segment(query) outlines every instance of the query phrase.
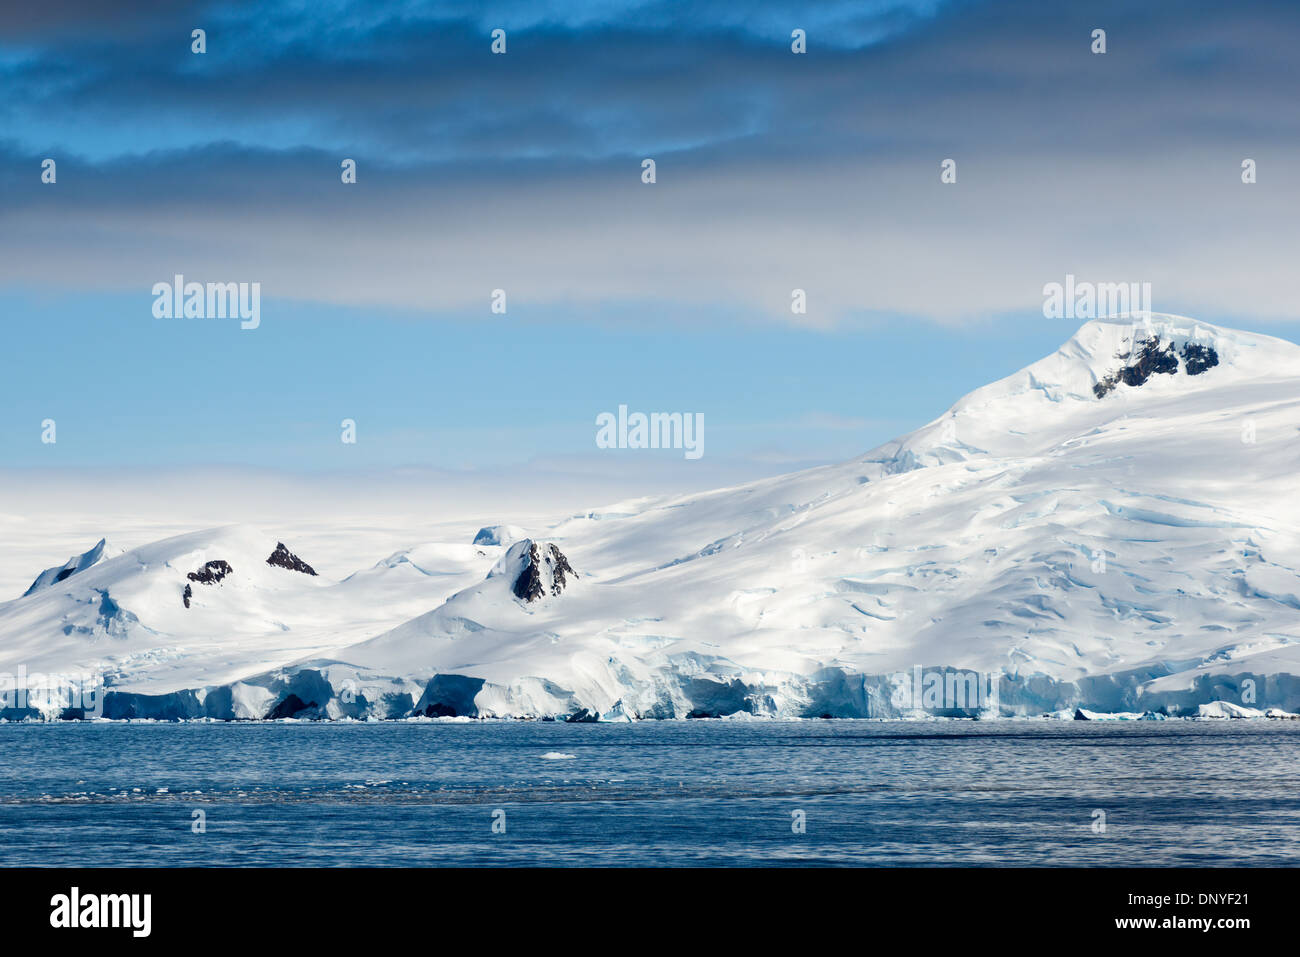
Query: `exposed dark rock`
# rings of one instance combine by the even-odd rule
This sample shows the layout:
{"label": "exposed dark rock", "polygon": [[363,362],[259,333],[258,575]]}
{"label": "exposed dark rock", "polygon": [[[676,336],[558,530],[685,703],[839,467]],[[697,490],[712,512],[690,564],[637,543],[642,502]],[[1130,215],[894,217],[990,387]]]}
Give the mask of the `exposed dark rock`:
{"label": "exposed dark rock", "polygon": [[1173,344],[1162,347],[1158,337],[1138,341],[1139,348],[1129,364],[1119,370],[1120,381],[1132,387],[1142,386],[1153,374],[1175,374],[1178,369],[1178,363]]}
{"label": "exposed dark rock", "polygon": [[[208,561],[199,571],[187,573],[187,578],[192,582],[208,585],[217,584],[225,577],[233,572],[233,568],[224,560]],[[187,584],[183,590],[182,597],[184,607],[190,608],[193,595],[192,586]]]}
{"label": "exposed dark rock", "polygon": [[1217,352],[1213,347],[1189,342],[1184,345],[1181,353],[1184,360],[1185,371],[1190,375],[1198,375],[1219,364],[1219,358]]}
{"label": "exposed dark rock", "polygon": [[599,714],[586,708],[583,708],[578,711],[565,717],[565,723],[591,723],[598,722]]}
{"label": "exposed dark rock", "polygon": [[199,571],[188,573],[187,577],[190,581],[202,584],[217,584],[225,577],[233,572],[232,567],[224,560],[208,561]]}
{"label": "exposed dark rock", "polygon": [[1079,721],[1084,721],[1091,720],[1084,714],[1082,710],[1076,708],[1074,716],[1074,720]]}
{"label": "exposed dark rock", "polygon": [[305,703],[296,694],[290,693],[287,697],[279,702],[266,716],[268,720],[272,720],[293,717],[304,710],[317,707],[316,701]]}
{"label": "exposed dark rock", "polygon": [[314,569],[291,552],[287,548],[283,543],[278,542],[276,548],[265,562],[269,565],[314,576],[318,575]]}
{"label": "exposed dark rock", "polygon": [[1175,374],[1178,370],[1178,357],[1172,342],[1162,347],[1158,335],[1137,341],[1129,354],[1118,353],[1116,359],[1127,359],[1128,363],[1093,385],[1094,394],[1100,399],[1113,390],[1119,382],[1132,387],[1142,386],[1154,374]]}
{"label": "exposed dark rock", "polygon": [[[543,545],[544,552],[540,553],[536,543],[530,543],[527,562],[514,583],[512,589],[515,596],[527,602],[532,602],[547,595],[545,577],[550,577],[550,587],[549,591],[552,596],[558,596],[567,584],[566,574],[572,575],[575,581],[578,577],[566,558],[554,544]],[[549,566],[550,575],[546,576],[544,566]]]}

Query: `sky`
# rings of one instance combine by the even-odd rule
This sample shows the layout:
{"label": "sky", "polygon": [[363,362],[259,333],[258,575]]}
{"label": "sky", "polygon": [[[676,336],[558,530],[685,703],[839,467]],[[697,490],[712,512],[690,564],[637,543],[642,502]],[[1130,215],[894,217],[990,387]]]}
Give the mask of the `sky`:
{"label": "sky", "polygon": [[[1054,351],[1078,324],[1042,315],[1043,285],[1065,279],[1151,282],[1155,309],[1300,340],[1295,295],[1300,8],[1286,2],[978,2],[728,3],[102,2],[54,0],[0,6],[0,485],[11,514],[62,507],[69,489],[124,484],[147,504],[241,485],[230,476],[276,474],[279,491],[354,478],[366,495],[398,479],[408,495],[456,502],[601,503],[667,489],[703,489],[852,457],[936,417],[963,394]],[[618,409],[702,414],[705,455],[595,448],[595,417]],[[260,282],[260,324],[153,316],[153,286],[178,274],[200,282]],[[791,313],[791,290],[806,290],[807,313]],[[791,30],[806,31],[807,53],[791,53]],[[1244,158],[1256,161],[1257,183],[1241,183]],[[356,160],[356,183],[341,182],[342,160]],[[956,183],[939,181],[944,159],[956,161]],[[1106,29],[1107,52],[1091,52],[1095,28]],[[506,54],[491,53],[494,29],[505,30]],[[490,311],[494,289],[506,291],[506,313]],[[193,29],[206,30],[206,53],[192,52]],[[341,442],[343,419],[356,422],[356,443]],[[44,159],[56,161],[56,183],[41,182]],[[55,420],[57,442],[41,442],[45,419]],[[644,159],[655,159],[656,182],[642,182]]]}

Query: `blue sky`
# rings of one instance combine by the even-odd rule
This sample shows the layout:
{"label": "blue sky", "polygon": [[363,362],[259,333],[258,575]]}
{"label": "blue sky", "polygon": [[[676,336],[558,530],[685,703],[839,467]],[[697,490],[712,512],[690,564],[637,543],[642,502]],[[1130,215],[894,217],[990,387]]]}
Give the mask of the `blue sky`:
{"label": "blue sky", "polygon": [[[1042,318],[1041,286],[1065,278],[1152,282],[1155,308],[1298,339],[1292,292],[1300,128],[1291,53],[1300,37],[1300,15],[1290,4],[935,2],[797,4],[661,3],[141,3],[116,6],[60,0],[0,12],[0,301],[7,345],[0,390],[0,466],[15,470],[251,466],[315,472],[414,466],[475,472],[549,461],[579,477],[617,456],[633,495],[644,459],[594,449],[594,416],[617,407],[705,414],[706,464],[648,452],[683,487],[847,458],[933,418],[964,393],[1053,351],[1074,325]],[[153,318],[151,286],[179,272],[198,280],[262,283],[262,327]],[[809,315],[789,313],[790,289],[808,290]],[[1109,53],[1090,54],[1090,30],[1107,28]],[[939,162],[955,156],[959,182],[940,185]],[[1240,184],[1242,157],[1258,160],[1259,183]],[[508,54],[491,56],[489,32],[507,29]],[[508,314],[488,312],[493,288],[508,290]],[[808,31],[808,54],[789,53],[792,28]],[[339,161],[357,160],[358,183],[340,184]],[[357,445],[338,441],[342,418],[357,420]],[[190,53],[192,28],[207,29],[208,54]],[[40,161],[57,159],[58,183],[40,184]],[[39,443],[42,419],[58,421],[57,445]],[[642,158],[657,160],[658,183],[640,183]]]}
{"label": "blue sky", "polygon": [[[920,356],[915,329],[883,320],[852,330],[808,330],[777,322],[693,321],[656,306],[639,306],[632,317],[610,322],[604,309],[580,321],[547,307],[501,315],[445,316],[436,321],[391,312],[380,321],[368,310],[298,302],[265,304],[275,319],[248,333],[222,320],[189,323],[154,319],[136,296],[50,297],[9,295],[17,314],[31,318],[10,328],[15,353],[24,357],[4,384],[8,414],[1,437],[14,466],[199,465],[209,462],[308,469],[415,465],[463,469],[593,451],[596,412],[617,409],[705,412],[708,454],[756,459],[775,471],[820,460],[849,457],[941,413],[956,396],[983,383],[990,371],[1011,371],[1055,347],[1068,326],[1035,320],[939,330]],[[42,418],[56,419],[59,440],[53,448],[32,441]],[[343,418],[356,420],[360,439],[353,447],[338,441]]]}

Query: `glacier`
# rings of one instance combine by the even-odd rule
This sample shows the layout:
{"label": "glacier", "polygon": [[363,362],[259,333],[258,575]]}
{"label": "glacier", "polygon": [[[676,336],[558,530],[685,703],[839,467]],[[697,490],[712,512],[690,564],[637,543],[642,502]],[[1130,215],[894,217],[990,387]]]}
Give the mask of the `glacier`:
{"label": "glacier", "polygon": [[[959,714],[993,717],[1052,715],[1275,716],[1300,711],[1300,554],[1296,488],[1300,462],[1300,346],[1173,315],[1088,321],[1054,354],[960,399],[939,418],[856,459],[731,488],[623,502],[531,527],[488,525],[471,542],[419,543],[337,580],[317,573],[292,542],[243,525],[193,532],[116,554],[99,545],[41,574],[25,595],[0,604],[0,674],[95,674],[103,677],[102,717],[172,720],[524,718],[585,721],[730,717],[910,717],[924,713],[898,687],[914,669],[996,676],[997,707]],[[85,717],[75,709],[7,700],[3,719]]]}

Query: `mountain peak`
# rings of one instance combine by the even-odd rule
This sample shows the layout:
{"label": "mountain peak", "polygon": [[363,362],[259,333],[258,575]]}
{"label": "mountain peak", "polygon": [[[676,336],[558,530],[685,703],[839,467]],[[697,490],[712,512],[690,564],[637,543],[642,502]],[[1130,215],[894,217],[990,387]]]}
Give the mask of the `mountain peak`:
{"label": "mountain peak", "polygon": [[22,597],[26,597],[36,592],[52,586],[72,576],[121,553],[121,549],[114,549],[109,546],[105,538],[101,538],[97,543],[84,553],[70,557],[62,566],[56,566],[43,570],[24,593]]}
{"label": "mountain peak", "polygon": [[1133,355],[1144,342],[1158,341],[1164,349],[1170,346],[1180,355],[1188,347],[1197,347],[1218,353],[1222,365],[1249,374],[1266,374],[1276,371],[1294,372],[1294,364],[1287,368],[1286,359],[1293,363],[1300,355],[1300,346],[1277,338],[1216,325],[1188,317],[1171,314],[1152,313],[1147,316],[1094,319],[1083,324],[1055,355],[1032,365],[1027,369],[1035,369],[1059,356],[1072,363],[1085,365],[1099,380],[1109,373],[1118,359]]}
{"label": "mountain peak", "polygon": [[513,544],[489,573],[488,578],[507,576],[511,582],[511,589],[516,598],[528,603],[547,597],[559,596],[572,579],[576,580],[578,576],[563,553],[552,543],[541,543],[525,538]]}
{"label": "mountain peak", "polygon": [[1181,316],[1155,313],[1147,317],[1094,319],[1085,323],[1054,353],[965,395],[940,417],[913,432],[868,453],[860,462],[879,466],[881,474],[895,474],[919,468],[967,461],[976,456],[1015,456],[1042,453],[1127,415],[1145,412],[1166,416],[1178,414],[1192,395],[1300,375],[1300,346],[1274,337],[1227,328]]}
{"label": "mountain peak", "polygon": [[303,573],[312,576],[317,576],[316,570],[288,549],[283,542],[277,542],[275,549],[266,560],[266,564],[272,566]]}

